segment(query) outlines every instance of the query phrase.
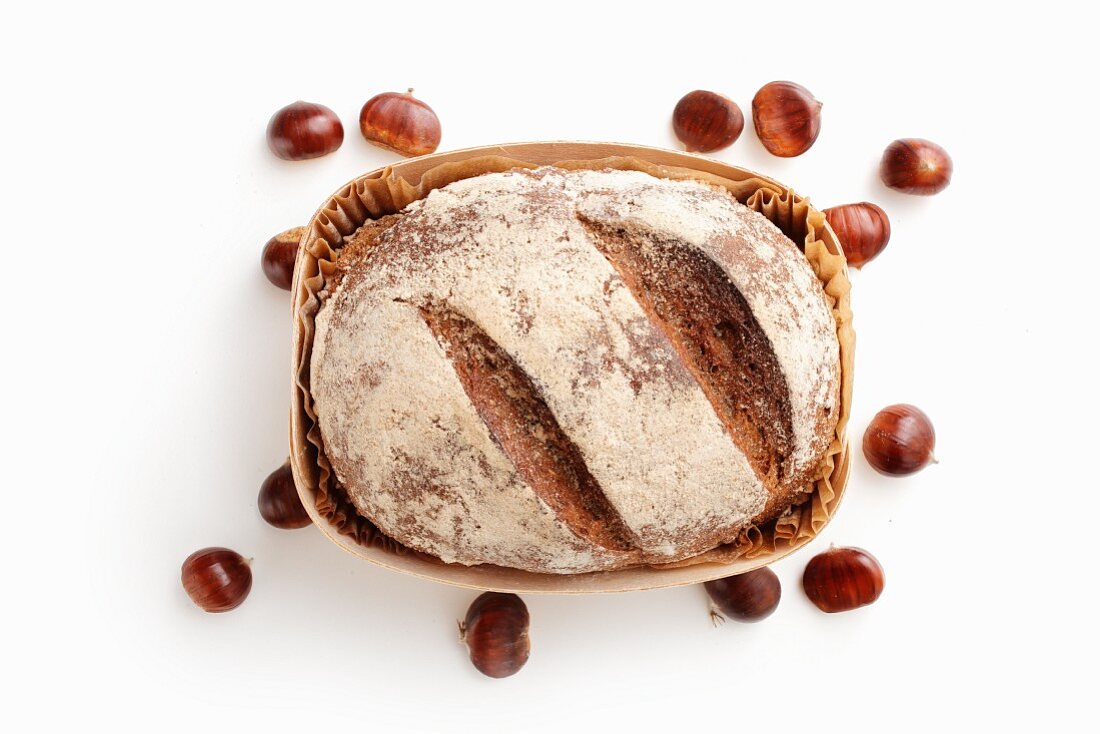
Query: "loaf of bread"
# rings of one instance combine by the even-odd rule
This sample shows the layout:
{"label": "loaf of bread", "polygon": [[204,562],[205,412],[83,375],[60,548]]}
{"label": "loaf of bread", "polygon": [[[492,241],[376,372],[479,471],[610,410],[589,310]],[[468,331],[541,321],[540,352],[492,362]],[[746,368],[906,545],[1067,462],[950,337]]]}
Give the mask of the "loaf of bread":
{"label": "loaf of bread", "polygon": [[308,378],[326,453],[341,487],[357,510],[398,542],[451,563],[487,563],[545,573],[576,573],[679,561],[735,539],[752,524],[766,523],[805,499],[819,477],[838,421],[840,372],[837,327],[821,284],[798,247],[765,218],[737,202],[728,192],[697,181],[670,181],[633,171],[570,171],[549,167],[478,176],[446,185],[394,215],[367,224],[345,243],[317,318]]}

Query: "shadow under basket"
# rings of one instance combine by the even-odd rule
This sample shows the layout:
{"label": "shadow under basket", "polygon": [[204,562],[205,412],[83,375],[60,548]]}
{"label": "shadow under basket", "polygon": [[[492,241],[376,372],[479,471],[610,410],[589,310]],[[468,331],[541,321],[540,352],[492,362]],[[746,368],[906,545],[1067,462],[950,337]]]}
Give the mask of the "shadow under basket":
{"label": "shadow under basket", "polygon": [[[296,261],[293,285],[293,333],[290,438],[290,457],[297,489],[316,526],[337,546],[371,563],[414,576],[472,589],[533,593],[589,593],[643,590],[699,583],[760,568],[789,555],[811,541],[836,513],[850,473],[850,446],[845,432],[851,407],[854,344],[846,264],[838,240],[820,213],[803,197],[767,177],[697,155],[643,146],[587,142],[542,142],[479,147],[412,158],[366,174],[346,184],[321,206],[306,228]],[[495,171],[554,164],[570,168],[614,168],[644,171],[661,177],[698,179],[727,188],[735,197],[771,220],[803,249],[832,303],[841,353],[840,419],[826,461],[826,471],[807,501],[768,526],[754,529],[735,542],[676,564],[571,575],[541,574],[489,565],[469,566],[447,563],[400,546],[377,531],[366,519],[356,516],[346,501],[333,500],[334,482],[321,444],[310,397],[308,368],[319,287],[332,271],[332,258],[341,241],[368,220],[396,211],[434,189],[456,180]]]}

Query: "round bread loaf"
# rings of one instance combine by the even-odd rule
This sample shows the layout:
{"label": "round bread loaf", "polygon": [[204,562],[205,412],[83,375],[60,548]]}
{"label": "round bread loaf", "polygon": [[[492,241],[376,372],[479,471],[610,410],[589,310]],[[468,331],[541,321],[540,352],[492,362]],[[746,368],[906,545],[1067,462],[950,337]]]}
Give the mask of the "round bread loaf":
{"label": "round bread loaf", "polygon": [[799,249],[769,221],[736,201],[728,192],[699,182],[667,180],[629,171],[569,171],[550,167],[479,176],[446,185],[399,213],[365,225],[342,247],[336,274],[317,317],[309,381],[326,454],[341,486],[357,509],[396,541],[451,563],[499,565],[549,573],[575,573],[681,560],[737,538],[749,525],[772,520],[806,498],[824,472],[823,461],[838,420],[840,373],[836,324],[822,286]]}

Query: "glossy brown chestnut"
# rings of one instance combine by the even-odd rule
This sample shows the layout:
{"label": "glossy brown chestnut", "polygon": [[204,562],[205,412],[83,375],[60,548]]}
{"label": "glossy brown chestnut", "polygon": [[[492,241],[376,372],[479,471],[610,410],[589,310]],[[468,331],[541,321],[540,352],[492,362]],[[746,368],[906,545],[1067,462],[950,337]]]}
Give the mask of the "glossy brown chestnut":
{"label": "glossy brown chestnut", "polygon": [[322,105],[298,101],[279,110],[270,119],[267,129],[267,142],[273,153],[280,158],[294,161],[310,159],[326,155],[338,149],[343,142],[344,132],[340,120],[332,110]]}
{"label": "glossy brown chestnut", "polygon": [[881,180],[888,187],[905,193],[919,195],[933,195],[943,190],[949,185],[953,171],[953,163],[947,152],[940,146],[927,140],[913,138],[895,140],[886,149],[881,160],[879,171]]}
{"label": "glossy brown chestnut", "polygon": [[239,606],[248,595],[252,585],[252,575],[248,561],[234,551],[221,547],[208,547],[195,552],[184,561],[181,574],[183,586],[193,602],[205,611],[215,613],[229,611]]}
{"label": "glossy brown chestnut", "polygon": [[744,125],[743,113],[737,104],[723,95],[703,90],[697,90],[689,93],[680,99],[673,111],[673,126],[675,134],[689,152],[710,152],[727,147],[736,141],[742,132]]}
{"label": "glossy brown chestnut", "polygon": [[889,406],[878,412],[866,429],[863,439],[863,452],[870,465],[881,473],[893,476],[902,476],[912,474],[935,462],[934,454],[935,444],[935,434],[933,426],[927,415],[917,407],[907,404],[898,404]]}
{"label": "glossy brown chestnut", "polygon": [[[754,622],[762,620],[771,615],[778,606],[781,595],[781,584],[775,573],[768,568],[761,568],[746,573],[706,582],[704,586],[714,605],[723,614],[740,622]],[[712,618],[719,616],[712,609]]]}
{"label": "glossy brown chestnut", "polygon": [[824,210],[827,221],[838,237],[849,266],[858,269],[878,256],[889,242],[891,231],[889,219],[881,208],[871,202],[863,202],[834,207]]}
{"label": "glossy brown chestnut", "polygon": [[424,155],[435,151],[441,141],[441,126],[438,118],[430,106],[413,96],[411,88],[407,93],[383,93],[372,98],[362,107],[359,120],[362,135],[371,143],[406,156]]}
{"label": "glossy brown chestnut", "polygon": [[262,252],[261,261],[263,272],[271,283],[289,291],[292,285],[294,267],[300,240],[305,231],[306,227],[295,227],[279,234],[269,240],[265,245]]}
{"label": "glossy brown chestnut", "polygon": [[289,460],[269,475],[262,484],[258,496],[258,508],[263,519],[272,526],[282,529],[298,529],[310,525],[312,521],[301,501],[295,485]]}
{"label": "glossy brown chestnut", "polygon": [[459,625],[462,639],[467,645],[471,661],[478,670],[487,676],[497,678],[507,677],[519,671],[526,662],[530,653],[529,628],[529,613],[523,601],[514,594],[487,592],[478,597],[470,606],[464,622]]}
{"label": "glossy brown chestnut", "polygon": [[884,572],[878,561],[863,549],[850,548],[833,548],[814,557],[806,566],[803,577],[803,588],[808,598],[823,612],[832,613],[852,610],[875,602],[882,592],[884,585]]}
{"label": "glossy brown chestnut", "polygon": [[780,157],[795,157],[807,151],[816,140],[820,132],[821,103],[803,86],[787,81],[775,81],[767,84],[758,91],[752,102],[752,115],[757,136],[768,152]]}

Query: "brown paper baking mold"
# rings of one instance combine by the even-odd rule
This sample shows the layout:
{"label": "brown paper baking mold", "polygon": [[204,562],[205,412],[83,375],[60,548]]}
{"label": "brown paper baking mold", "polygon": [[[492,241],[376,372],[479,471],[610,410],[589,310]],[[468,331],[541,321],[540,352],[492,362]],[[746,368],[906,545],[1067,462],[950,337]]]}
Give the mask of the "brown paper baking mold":
{"label": "brown paper baking mold", "polygon": [[[461,160],[444,162],[425,168],[418,179],[398,173],[402,163],[362,176],[344,186],[325,203],[307,226],[296,263],[293,296],[294,341],[291,449],[296,481],[306,503],[327,524],[359,546],[439,567],[450,567],[435,558],[407,548],[386,536],[357,512],[338,486],[326,456],[309,389],[309,371],[314,318],[319,310],[340,247],[364,222],[397,212],[436,189],[463,178],[521,168],[534,168],[547,163],[500,155],[474,155]],[[650,567],[652,574],[668,574],[670,570],[705,564],[729,564],[740,559],[754,559],[753,566],[763,565],[808,542],[820,532],[838,508],[848,474],[846,429],[851,407],[854,342],[849,284],[844,258],[821,213],[788,188],[766,178],[705,159],[699,160],[743,177],[728,177],[695,167],[661,165],[637,156],[616,156],[556,161],[552,164],[566,169],[612,169],[641,171],[657,177],[700,180],[725,189],[744,204],[768,218],[802,248],[831,301],[837,328],[841,362],[840,411],[836,432],[826,455],[824,471],[807,500],[769,524],[747,528],[736,540],[680,562]],[[566,578],[481,565],[479,575],[491,578],[495,569],[508,577],[529,575]],[[456,579],[452,583],[500,589],[514,586]],[[586,144],[543,144],[564,147],[565,152],[586,152]],[[655,149],[635,148],[646,153],[651,150],[690,160],[688,156]],[[580,576],[604,576],[625,573],[629,569]],[[633,150],[632,146],[607,146],[601,148]],[[708,570],[706,577],[729,575]],[[652,587],[667,585],[654,577]],[[674,583],[687,583],[679,575]]]}

